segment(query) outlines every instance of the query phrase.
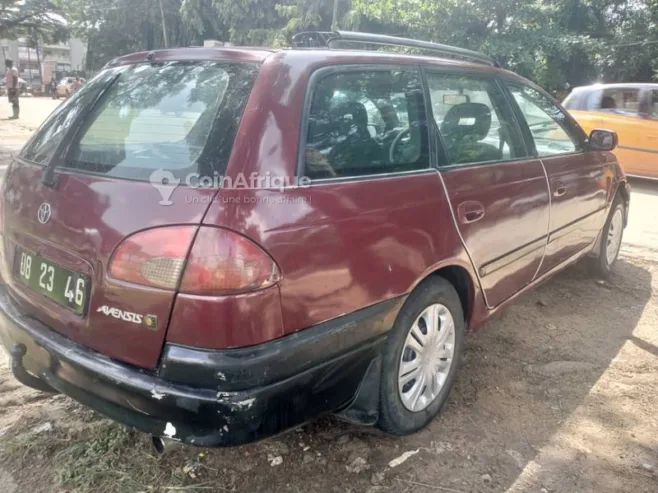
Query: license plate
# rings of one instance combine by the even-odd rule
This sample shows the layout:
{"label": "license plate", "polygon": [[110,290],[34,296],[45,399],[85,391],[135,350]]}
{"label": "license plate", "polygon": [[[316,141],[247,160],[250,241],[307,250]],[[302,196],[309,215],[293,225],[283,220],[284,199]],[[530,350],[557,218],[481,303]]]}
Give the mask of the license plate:
{"label": "license plate", "polygon": [[89,277],[83,274],[62,267],[36,254],[17,248],[15,267],[15,276],[33,290],[80,315],[84,315],[86,311],[90,282]]}

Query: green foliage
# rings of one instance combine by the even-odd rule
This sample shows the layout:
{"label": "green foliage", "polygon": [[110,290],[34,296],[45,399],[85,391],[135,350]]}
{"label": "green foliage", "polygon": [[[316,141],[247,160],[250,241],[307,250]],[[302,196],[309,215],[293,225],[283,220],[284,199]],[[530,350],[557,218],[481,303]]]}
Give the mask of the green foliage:
{"label": "green foliage", "polygon": [[[563,91],[572,86],[597,81],[646,81],[655,79],[658,66],[658,0],[480,0],[476,1],[450,0],[337,0],[337,20],[340,28],[416,37],[460,46],[485,52],[500,62],[503,66],[530,78],[554,92]],[[162,0],[170,46],[181,46],[202,43],[204,39],[216,39],[242,45],[263,45],[288,46],[293,33],[305,30],[330,30],[332,23],[334,2],[327,0]],[[159,0],[138,3],[131,0],[67,0],[63,4],[71,30],[89,38],[90,67],[98,68],[111,58],[127,52],[164,47]],[[32,5],[47,0],[32,0]]]}
{"label": "green foliage", "polygon": [[476,2],[463,2],[459,0],[421,1],[406,0],[354,0],[354,7],[368,19],[377,19],[396,24],[404,34],[429,38],[435,41],[464,47],[487,53],[504,66],[536,81],[550,89],[557,90],[565,87],[566,83],[579,84],[590,78],[593,67],[587,56],[583,58],[591,33],[599,29],[597,13],[609,7],[601,2],[591,5],[579,0],[565,0],[528,2],[517,0],[483,0]]}
{"label": "green foliage", "polygon": [[5,38],[10,39],[35,33],[48,37],[52,40],[58,40],[67,38],[66,22],[62,16],[63,12],[58,3],[50,0],[32,0],[28,1],[6,0],[0,0],[0,39]]}

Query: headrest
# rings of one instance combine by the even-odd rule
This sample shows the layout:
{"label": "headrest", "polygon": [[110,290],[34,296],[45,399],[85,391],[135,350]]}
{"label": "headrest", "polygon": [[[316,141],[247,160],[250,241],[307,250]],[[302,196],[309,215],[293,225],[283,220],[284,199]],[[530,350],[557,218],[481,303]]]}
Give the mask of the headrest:
{"label": "headrest", "polygon": [[480,103],[474,103],[470,102],[460,104],[452,107],[447,113],[442,124],[441,129],[442,134],[449,140],[460,140],[466,137],[473,137],[478,141],[487,136],[491,127],[491,111],[487,105]]}
{"label": "headrest", "polygon": [[366,108],[362,103],[356,102],[345,102],[337,105],[332,112],[335,118],[342,119],[345,123],[359,127],[367,127],[368,123],[368,116]]}

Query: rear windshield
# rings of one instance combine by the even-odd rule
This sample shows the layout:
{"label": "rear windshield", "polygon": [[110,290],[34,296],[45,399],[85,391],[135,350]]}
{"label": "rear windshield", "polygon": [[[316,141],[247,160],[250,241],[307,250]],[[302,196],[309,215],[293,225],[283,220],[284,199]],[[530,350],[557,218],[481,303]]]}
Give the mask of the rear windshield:
{"label": "rear windshield", "polygon": [[62,166],[120,178],[148,180],[154,170],[169,171],[182,181],[189,173],[198,173],[205,176],[224,172],[243,111],[258,68],[256,64],[203,62],[174,62],[168,63],[134,65],[122,68],[116,78],[104,92],[84,124]]}

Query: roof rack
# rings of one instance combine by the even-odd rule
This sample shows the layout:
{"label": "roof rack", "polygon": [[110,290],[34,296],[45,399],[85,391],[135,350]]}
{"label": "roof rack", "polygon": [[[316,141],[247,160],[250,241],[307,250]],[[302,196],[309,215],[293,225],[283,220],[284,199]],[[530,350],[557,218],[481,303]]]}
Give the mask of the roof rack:
{"label": "roof rack", "polygon": [[339,42],[353,42],[385,46],[411,47],[434,52],[438,54],[461,58],[466,60],[498,67],[498,63],[491,58],[475,51],[443,44],[393,36],[359,32],[341,31],[326,32],[314,31],[297,33],[292,39],[294,48],[330,48],[332,43]]}

